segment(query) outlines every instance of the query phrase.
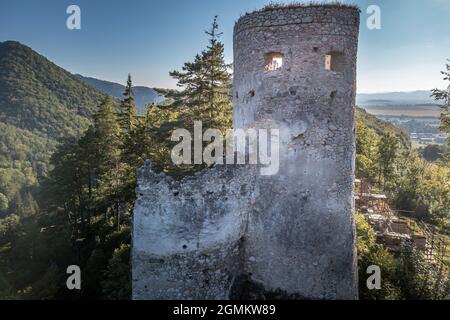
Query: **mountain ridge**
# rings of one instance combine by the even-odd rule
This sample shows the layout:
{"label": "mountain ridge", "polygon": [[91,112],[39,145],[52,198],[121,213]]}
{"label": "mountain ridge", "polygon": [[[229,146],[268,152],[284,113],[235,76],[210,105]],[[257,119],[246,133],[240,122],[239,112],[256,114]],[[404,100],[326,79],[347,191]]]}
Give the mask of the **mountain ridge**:
{"label": "mountain ridge", "polygon": [[438,104],[431,95],[431,90],[414,90],[416,91],[394,92],[366,93],[361,93],[357,94],[356,100],[358,105],[363,106],[383,106],[412,105],[434,104]]}
{"label": "mountain ridge", "polygon": [[[123,99],[123,94],[125,90],[125,86],[118,83],[113,82],[92,77],[88,77],[78,74],[74,75],[89,85],[104,93],[119,99]],[[133,86],[134,100],[135,98],[136,105],[140,112],[145,112],[145,104],[147,103],[151,104],[153,102],[157,103],[161,102],[165,99],[158,94],[156,90],[152,88],[143,86]]]}
{"label": "mountain ridge", "polygon": [[16,41],[0,42],[0,121],[16,127],[47,136],[53,140],[63,136],[78,135],[86,129],[90,122],[90,118],[106,95],[82,81],[68,71],[55,64],[29,47]]}

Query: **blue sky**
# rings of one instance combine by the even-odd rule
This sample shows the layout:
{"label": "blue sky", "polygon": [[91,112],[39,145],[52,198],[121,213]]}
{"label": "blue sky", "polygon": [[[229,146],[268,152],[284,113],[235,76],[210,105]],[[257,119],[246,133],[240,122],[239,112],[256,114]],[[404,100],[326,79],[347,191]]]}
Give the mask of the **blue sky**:
{"label": "blue sky", "polygon": [[[215,14],[219,14],[219,23],[223,33],[222,40],[225,44],[227,61],[232,62],[232,33],[234,23],[242,13],[263,7],[270,0],[69,0],[0,0],[0,41],[17,40],[31,47],[57,64],[72,72],[116,82],[124,83],[129,72],[133,75],[135,84],[156,87],[175,87],[175,83],[167,73],[172,70],[180,69],[183,63],[190,60],[206,46],[207,39],[203,31],[208,28]],[[440,73],[450,55],[450,0],[359,0],[345,2],[360,5],[362,19],[358,61],[358,92],[410,91],[421,89],[442,88],[445,84]],[[367,30],[366,25],[366,9],[371,3],[381,7],[382,30]],[[71,4],[80,5],[82,26],[81,30],[67,30],[66,25],[66,8]],[[292,2],[288,0],[279,2]]]}

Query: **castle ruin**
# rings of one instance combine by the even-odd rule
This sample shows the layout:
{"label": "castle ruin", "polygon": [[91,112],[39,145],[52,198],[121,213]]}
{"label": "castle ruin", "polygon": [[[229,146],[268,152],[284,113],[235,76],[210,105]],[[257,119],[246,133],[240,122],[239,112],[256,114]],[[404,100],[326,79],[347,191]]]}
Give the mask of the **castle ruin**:
{"label": "castle ruin", "polygon": [[333,5],[312,5],[268,8],[241,17],[234,28],[233,128],[278,129],[280,142],[278,175],[262,176],[257,167],[250,165],[217,165],[180,181],[152,171],[150,161],[139,172],[133,227],[132,282],[134,299],[226,299],[238,297],[244,283],[251,284],[265,292],[282,292],[288,297],[312,299],[357,299],[357,276],[353,192],[355,147],[354,110],[356,86],[356,61],[359,27],[359,11],[356,7]]}

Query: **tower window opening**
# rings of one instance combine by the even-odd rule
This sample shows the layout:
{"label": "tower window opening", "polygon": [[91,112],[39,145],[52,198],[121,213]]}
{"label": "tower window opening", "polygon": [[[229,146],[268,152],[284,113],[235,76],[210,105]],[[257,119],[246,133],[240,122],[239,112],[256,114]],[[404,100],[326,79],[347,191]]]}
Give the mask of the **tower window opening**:
{"label": "tower window opening", "polygon": [[325,69],[327,70],[331,70],[332,57],[331,54],[327,54],[325,57]]}
{"label": "tower window opening", "polygon": [[266,71],[274,71],[280,69],[283,65],[283,54],[279,53],[270,53],[266,55],[265,68]]}
{"label": "tower window opening", "polygon": [[331,52],[325,55],[325,69],[328,70],[338,72],[343,72],[345,67],[345,63],[344,54],[340,52]]}

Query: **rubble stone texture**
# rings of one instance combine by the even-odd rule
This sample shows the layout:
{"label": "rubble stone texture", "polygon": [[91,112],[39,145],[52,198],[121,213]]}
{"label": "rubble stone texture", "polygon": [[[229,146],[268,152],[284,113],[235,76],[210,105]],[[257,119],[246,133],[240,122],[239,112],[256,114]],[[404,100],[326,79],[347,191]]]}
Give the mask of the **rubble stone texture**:
{"label": "rubble stone texture", "polygon": [[[251,283],[267,292],[283,292],[284,297],[312,299],[357,299],[357,277],[353,193],[355,147],[354,112],[356,85],[356,61],[359,27],[359,12],[358,8],[320,5],[261,10],[241,17],[234,28],[233,128],[275,128],[280,130],[280,171],[274,176],[263,176],[255,165],[218,165],[178,182],[152,171],[150,161],[139,171],[137,197],[134,214],[132,260],[133,299],[227,299],[237,297],[232,294],[246,289],[239,287],[242,282]],[[267,68],[270,57],[283,56],[282,66],[274,71]],[[326,68],[327,56],[331,56],[331,71]]]}

